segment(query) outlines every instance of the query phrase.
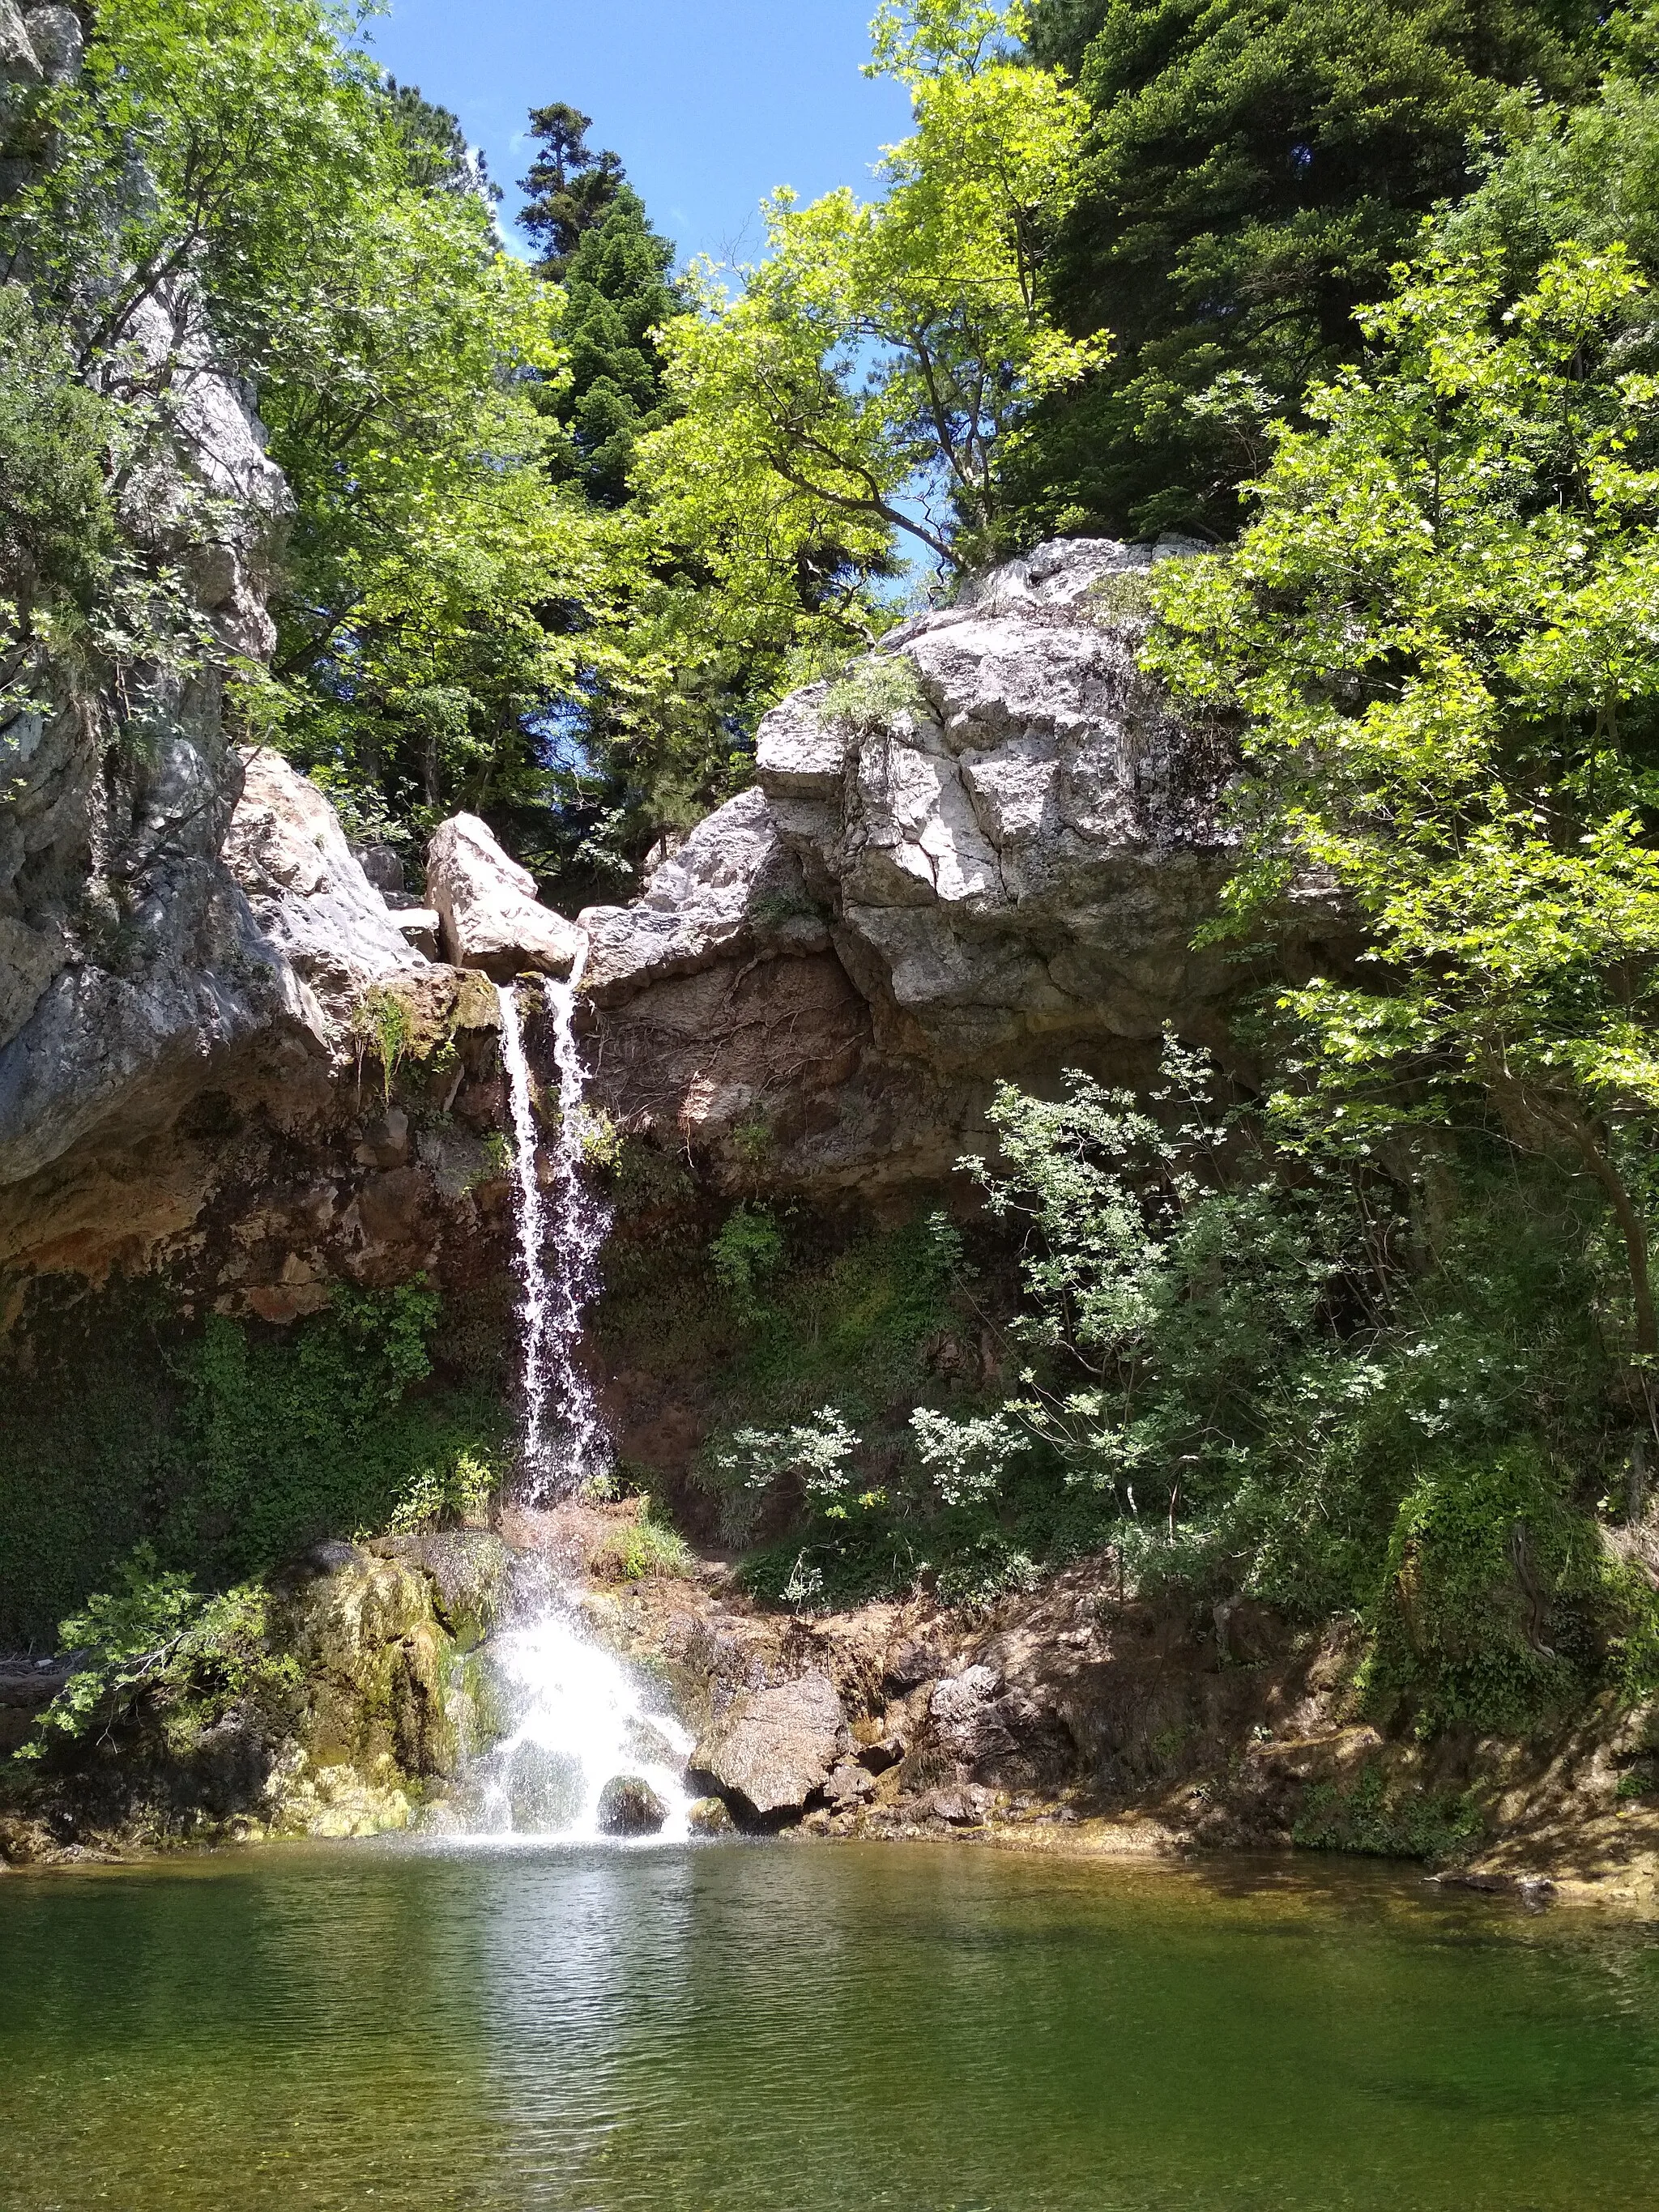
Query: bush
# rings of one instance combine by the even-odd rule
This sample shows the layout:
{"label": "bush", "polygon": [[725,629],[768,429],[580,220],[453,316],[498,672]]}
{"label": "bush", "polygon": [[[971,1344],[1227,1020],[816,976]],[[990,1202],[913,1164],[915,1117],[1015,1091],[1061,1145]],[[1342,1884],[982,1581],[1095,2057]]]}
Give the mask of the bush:
{"label": "bush", "polygon": [[1547,1711],[1577,1701],[1596,1677],[1595,1616],[1607,1584],[1604,1559],[1594,1525],[1568,1503],[1566,1480],[1536,1446],[1521,1444],[1473,1464],[1457,1461],[1422,1474],[1399,1506],[1375,1614],[1376,1644],[1361,1683],[1373,1705],[1408,1705],[1422,1733],[1454,1722],[1484,1731],[1518,1732]]}
{"label": "bush", "polygon": [[90,1596],[83,1608],[59,1624],[59,1644],[77,1657],[78,1667],[40,1718],[32,1736],[15,1755],[28,1761],[107,1730],[140,1709],[160,1721],[167,1747],[177,1755],[190,1752],[204,1731],[236,1710],[276,1728],[289,1715],[301,1681],[295,1661],[270,1655],[266,1644],[266,1596],[256,1586],[242,1585],[211,1596],[197,1593],[185,1575],[161,1569],[153,1547],[141,1544],[124,1563],[112,1590]]}

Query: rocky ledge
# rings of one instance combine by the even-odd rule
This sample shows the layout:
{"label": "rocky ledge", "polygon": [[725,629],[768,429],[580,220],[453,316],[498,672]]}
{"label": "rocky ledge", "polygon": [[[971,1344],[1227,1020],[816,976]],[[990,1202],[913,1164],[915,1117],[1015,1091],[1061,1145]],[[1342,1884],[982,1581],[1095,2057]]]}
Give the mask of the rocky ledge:
{"label": "rocky ledge", "polygon": [[[627,1579],[629,1502],[507,1513],[500,1534],[478,1529],[318,1547],[276,1586],[271,1615],[271,1649],[299,1662],[294,1703],[281,1714],[231,1716],[181,1763],[151,1741],[94,1747],[76,1770],[16,1788],[0,1815],[0,1861],[47,1863],[196,1840],[356,1835],[444,1823],[468,1765],[501,1729],[489,1662],[490,1634],[550,1563],[578,1595],[591,1635],[639,1667],[692,1733],[693,1827],[834,1838],[946,1837],[1029,1848],[1139,1856],[1316,1845],[1428,1859],[1444,1881],[1650,1908],[1659,1897],[1659,1811],[1620,1786],[1655,1754],[1641,1719],[1597,1710],[1523,1746],[1446,1735],[1430,1746],[1387,1741],[1357,1715],[1353,1678],[1360,1643],[1342,1628],[1295,1633],[1266,1608],[1239,1605],[1205,1620],[1123,1593],[1110,1555],[1084,1561],[987,1609],[955,1609],[924,1595],[817,1615],[779,1614],[751,1604],[718,1561],[688,1561],[684,1572]],[[43,1703],[61,1676],[0,1678],[0,1717]],[[617,1832],[631,1833],[632,1802],[616,1808]]]}

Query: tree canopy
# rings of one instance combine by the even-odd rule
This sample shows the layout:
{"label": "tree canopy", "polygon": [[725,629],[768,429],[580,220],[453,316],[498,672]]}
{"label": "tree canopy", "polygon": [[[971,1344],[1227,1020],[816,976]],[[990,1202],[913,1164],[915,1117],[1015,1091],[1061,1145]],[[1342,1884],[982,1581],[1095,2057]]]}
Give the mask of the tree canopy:
{"label": "tree canopy", "polygon": [[1025,534],[1081,526],[1137,536],[1167,529],[1228,535],[1241,520],[1237,489],[1267,458],[1266,426],[1361,348],[1354,309],[1379,296],[1425,215],[1471,182],[1472,151],[1497,131],[1516,88],[1531,84],[1559,99],[1584,88],[1596,10],[1575,0],[1387,0],[1363,8],[1329,0],[1039,0],[1031,31],[1034,56],[1073,73],[1091,120],[1078,186],[1048,270],[1057,315],[1074,337],[1109,327],[1117,340],[1110,362],[1046,404],[1012,471],[1009,495],[1025,517]]}

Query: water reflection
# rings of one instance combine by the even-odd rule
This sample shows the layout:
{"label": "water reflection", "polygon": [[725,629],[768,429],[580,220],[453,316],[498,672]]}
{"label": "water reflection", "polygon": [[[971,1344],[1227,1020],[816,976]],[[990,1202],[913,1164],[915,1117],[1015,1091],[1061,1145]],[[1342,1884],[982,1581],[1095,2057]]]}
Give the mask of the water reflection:
{"label": "water reflection", "polygon": [[1659,1949],[1650,1929],[1517,1916],[1486,1900],[1436,1901],[1409,1877],[1308,1876],[1226,1895],[1199,1876],[1022,1861],[962,1848],[826,1849],[780,1844],[643,1851],[310,1850],[134,1876],[9,1880],[0,1887],[0,2203],[9,2211],[255,2212],[295,2204],[417,2212],[936,2212],[978,2205],[1000,2212],[1506,2212],[1650,2206],[1659,2128]]}

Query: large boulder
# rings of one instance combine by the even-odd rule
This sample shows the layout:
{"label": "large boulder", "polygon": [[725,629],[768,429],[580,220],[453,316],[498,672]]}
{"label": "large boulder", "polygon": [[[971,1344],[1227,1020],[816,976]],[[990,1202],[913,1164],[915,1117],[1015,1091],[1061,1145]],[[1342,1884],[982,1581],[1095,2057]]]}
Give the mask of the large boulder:
{"label": "large boulder", "polygon": [[394,973],[426,965],[353,854],[334,810],[321,791],[278,755],[264,749],[245,754],[242,789],[227,836],[223,855],[269,945],[277,950],[337,1023],[347,1013],[365,988]]}
{"label": "large boulder", "polygon": [[667,1807],[648,1783],[640,1777],[621,1776],[608,1779],[600,1794],[595,1819],[600,1833],[621,1838],[639,1837],[658,1833],[667,1821]]}
{"label": "large boulder", "polygon": [[462,813],[441,824],[428,848],[426,884],[427,904],[438,914],[444,956],[455,965],[479,969],[501,983],[529,969],[559,978],[568,975],[584,943],[581,930],[537,901],[533,878],[503,851],[488,825],[477,816]]}
{"label": "large boulder", "polygon": [[828,948],[827,919],[807,892],[799,862],[783,841],[766,793],[757,787],[740,794],[694,829],[676,854],[654,870],[646,893],[628,908],[589,908],[578,919],[591,940],[583,986],[599,1002],[623,998],[645,978],[655,981],[691,975],[752,951],[758,942],[804,953]]}
{"label": "large boulder", "polygon": [[[1229,1009],[1261,975],[1231,952],[1194,945],[1233,859],[1222,798],[1237,762],[1228,727],[1178,714],[1139,665],[1153,562],[1190,549],[1073,539],[1047,545],[961,590],[952,604],[901,626],[844,679],[796,692],[763,721],[755,787],[704,821],[631,908],[590,910],[589,981],[601,1035],[596,1093],[609,1110],[678,1146],[697,1144],[733,1189],[752,1187],[759,1160],[770,1183],[823,1193],[944,1177],[963,1151],[985,1149],[985,1109],[997,1077],[1049,1085],[1066,1065],[1131,1084],[1152,1073],[1164,1027],[1220,1046]],[[1341,955],[1343,921],[1316,895],[1300,901],[1285,936],[1304,974]]]}
{"label": "large boulder", "polygon": [[738,1695],[712,1723],[695,1748],[690,1764],[692,1774],[749,1815],[767,1821],[799,1813],[825,1785],[845,1740],[846,1714],[834,1686],[824,1674],[814,1671],[792,1681]]}

